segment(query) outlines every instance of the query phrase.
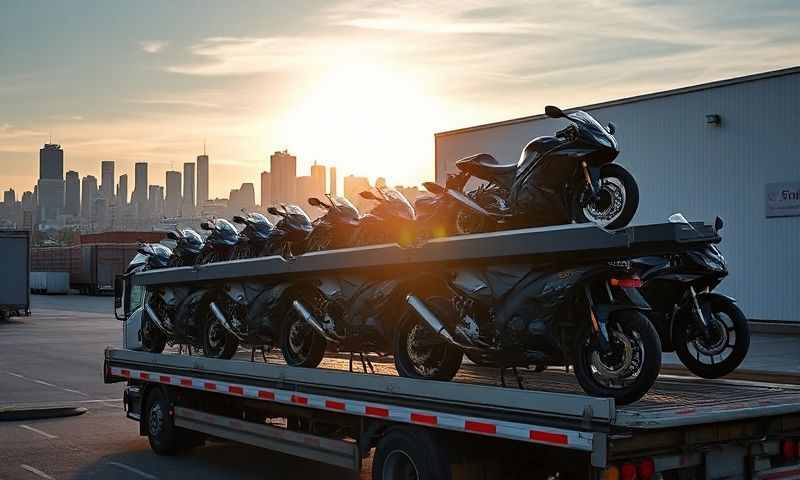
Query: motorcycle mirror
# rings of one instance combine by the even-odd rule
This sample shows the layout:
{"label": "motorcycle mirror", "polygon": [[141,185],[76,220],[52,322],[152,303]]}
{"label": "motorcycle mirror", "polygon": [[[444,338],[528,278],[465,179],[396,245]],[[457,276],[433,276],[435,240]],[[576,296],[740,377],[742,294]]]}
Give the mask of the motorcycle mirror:
{"label": "motorcycle mirror", "polygon": [[615,124],[612,122],[608,122],[607,126],[607,130],[609,134],[613,135],[615,133],[616,129]]}
{"label": "motorcycle mirror", "polygon": [[143,246],[136,249],[139,254],[145,255],[149,255],[150,253],[147,249],[147,248]]}
{"label": "motorcycle mirror", "polygon": [[436,195],[441,194],[445,192],[445,188],[444,188],[437,184],[433,182],[423,182],[423,187],[431,193],[436,194]]}
{"label": "motorcycle mirror", "polygon": [[167,237],[170,239],[177,241],[179,240],[179,238],[176,232],[172,231],[168,231],[170,232],[167,232]]}
{"label": "motorcycle mirror", "polygon": [[267,209],[267,212],[271,214],[272,215],[278,216],[282,216],[282,212],[281,212],[276,208],[272,206]]}
{"label": "motorcycle mirror", "polygon": [[325,204],[322,201],[315,197],[311,197],[309,198],[308,199],[308,203],[312,206],[314,206],[320,208],[326,208],[329,206]]}
{"label": "motorcycle mirror", "polygon": [[201,229],[206,230],[212,230],[213,228],[209,222],[202,222],[200,225]]}
{"label": "motorcycle mirror", "polygon": [[723,220],[718,215],[715,220],[714,226],[716,231],[720,231],[723,228],[724,224]]}
{"label": "motorcycle mirror", "polygon": [[561,118],[565,116],[564,112],[559,108],[555,106],[549,105],[545,107],[545,113],[548,117],[553,118]]}
{"label": "motorcycle mirror", "polygon": [[245,219],[241,216],[236,215],[236,216],[233,217],[233,220],[235,223],[244,224],[246,223]]}
{"label": "motorcycle mirror", "polygon": [[361,191],[359,195],[363,198],[369,200],[380,201],[380,200],[373,192],[369,191]]}

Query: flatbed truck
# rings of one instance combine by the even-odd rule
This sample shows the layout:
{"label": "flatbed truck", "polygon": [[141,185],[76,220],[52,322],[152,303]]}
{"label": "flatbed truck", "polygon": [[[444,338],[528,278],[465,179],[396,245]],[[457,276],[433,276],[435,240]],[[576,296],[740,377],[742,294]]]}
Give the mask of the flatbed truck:
{"label": "flatbed truck", "polygon": [[800,478],[800,386],[661,376],[649,394],[633,405],[619,406],[611,399],[583,395],[573,377],[556,369],[523,373],[525,389],[497,386],[497,370],[465,364],[453,383],[402,378],[379,362],[376,375],[355,373],[344,362],[327,356],[321,368],[307,369],[281,365],[278,358],[265,362],[215,359],[181,354],[154,354],[135,350],[141,309],[129,304],[141,302],[143,288],[161,284],[202,284],[356,269],[399,269],[437,262],[495,262],[520,260],[555,261],[562,255],[610,259],[671,252],[697,241],[719,241],[713,228],[654,225],[609,232],[590,226],[569,226],[475,235],[433,241],[421,248],[404,249],[389,245],[320,252],[289,259],[269,257],[138,273],[117,285],[138,287],[118,296],[117,303],[125,301],[124,349],[105,350],[104,381],[126,383],[123,399],[127,416],[135,420],[157,454],[172,454],[202,445],[209,438],[222,438],[358,471],[372,453],[372,479],[528,478],[613,480],[770,479]]}

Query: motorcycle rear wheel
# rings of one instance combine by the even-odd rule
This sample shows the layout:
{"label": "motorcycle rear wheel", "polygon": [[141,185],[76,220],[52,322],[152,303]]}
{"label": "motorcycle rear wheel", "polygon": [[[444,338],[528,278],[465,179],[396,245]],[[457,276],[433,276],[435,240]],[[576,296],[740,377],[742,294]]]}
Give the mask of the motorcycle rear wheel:
{"label": "motorcycle rear wheel", "polygon": [[[403,377],[420,379],[448,381],[454,377],[460,368],[463,358],[463,353],[460,349],[441,338],[426,324],[420,321],[410,307],[407,307],[394,336],[394,361],[398,374]],[[430,309],[440,317],[445,306],[446,299],[439,297],[429,297],[424,300]]]}
{"label": "motorcycle rear wheel", "polygon": [[209,309],[203,327],[203,348],[204,356],[209,358],[226,359],[232,358],[238,350],[239,342],[233,335],[228,332]]}
{"label": "motorcycle rear wheel", "polygon": [[291,308],[281,326],[279,341],[281,352],[287,365],[296,367],[311,368],[317,367],[324,357],[327,341]]}
{"label": "motorcycle rear wheel", "polygon": [[[577,223],[593,223],[610,230],[622,228],[628,225],[633,218],[638,208],[639,200],[638,186],[633,176],[622,166],[615,164],[606,164],[600,168],[600,184],[601,192],[597,201],[581,208],[576,198],[574,204],[576,205],[574,217]],[[579,191],[576,197],[583,193]]]}
{"label": "motorcycle rear wheel", "polygon": [[[710,299],[710,307],[707,311],[711,311],[712,315],[709,321],[712,337],[707,341],[691,333],[695,329],[686,324],[686,320],[695,321],[691,317],[685,316],[681,317],[682,322],[676,326],[674,342],[676,353],[681,361],[691,372],[700,377],[709,379],[720,378],[734,371],[743,361],[749,349],[750,337],[749,326],[746,316],[733,302],[722,298]],[[729,353],[723,356],[725,352]]]}
{"label": "motorcycle rear wheel", "polygon": [[661,366],[662,354],[660,338],[647,317],[640,312],[631,310],[614,312],[607,323],[611,346],[608,352],[601,351],[592,328],[585,328],[576,336],[574,366],[576,379],[587,394],[594,396],[614,398],[617,404],[623,405],[638,401],[650,390],[658,376]]}

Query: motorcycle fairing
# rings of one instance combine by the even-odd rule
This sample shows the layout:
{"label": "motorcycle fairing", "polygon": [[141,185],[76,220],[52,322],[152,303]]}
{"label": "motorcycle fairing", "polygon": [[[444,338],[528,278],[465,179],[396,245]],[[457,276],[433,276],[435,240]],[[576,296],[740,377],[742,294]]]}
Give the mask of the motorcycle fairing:
{"label": "motorcycle fairing", "polygon": [[252,332],[266,332],[276,338],[280,327],[280,322],[285,316],[290,298],[291,288],[294,285],[290,282],[283,282],[263,289],[248,306],[247,316],[246,321]]}

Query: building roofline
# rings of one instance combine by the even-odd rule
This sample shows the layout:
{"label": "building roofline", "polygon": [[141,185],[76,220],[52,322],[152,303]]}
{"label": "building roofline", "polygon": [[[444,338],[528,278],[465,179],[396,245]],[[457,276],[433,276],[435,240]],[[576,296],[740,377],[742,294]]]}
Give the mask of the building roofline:
{"label": "building roofline", "polygon": [[[645,94],[597,103],[569,108],[564,110],[588,110],[638,102],[709,89],[722,87],[789,75],[800,74],[800,66],[786,68],[704,83],[657,92]],[[543,113],[506,120],[434,133],[435,138],[474,131],[488,129],[547,118]]]}

